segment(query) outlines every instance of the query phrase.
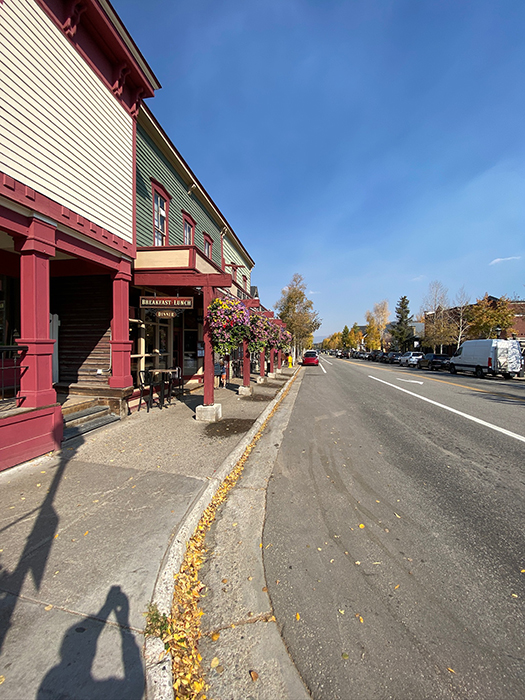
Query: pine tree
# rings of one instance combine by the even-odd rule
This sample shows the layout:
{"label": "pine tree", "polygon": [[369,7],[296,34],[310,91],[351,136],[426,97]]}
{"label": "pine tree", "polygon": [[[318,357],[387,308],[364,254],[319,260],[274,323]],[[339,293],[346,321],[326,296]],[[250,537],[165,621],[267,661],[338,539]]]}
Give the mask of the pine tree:
{"label": "pine tree", "polygon": [[402,296],[399,301],[395,309],[396,317],[396,321],[391,328],[391,333],[394,343],[402,352],[406,351],[410,340],[413,336],[413,330],[411,325],[412,319],[409,308],[409,301],[406,296]]}
{"label": "pine tree", "polygon": [[342,332],[341,337],[342,347],[343,349],[347,349],[350,345],[349,340],[350,336],[350,332],[347,325],[345,325]]}

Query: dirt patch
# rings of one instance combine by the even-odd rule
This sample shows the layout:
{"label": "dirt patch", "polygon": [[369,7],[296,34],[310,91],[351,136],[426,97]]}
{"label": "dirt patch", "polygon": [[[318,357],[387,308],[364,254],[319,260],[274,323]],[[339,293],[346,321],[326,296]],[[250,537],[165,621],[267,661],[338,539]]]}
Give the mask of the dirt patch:
{"label": "dirt patch", "polygon": [[218,422],[206,424],[205,432],[208,437],[226,437],[237,434],[245,433],[251,428],[255,421],[255,419],[237,419],[234,418],[230,419],[224,419]]}
{"label": "dirt patch", "polygon": [[262,394],[258,393],[260,394],[252,394],[251,396],[247,396],[241,397],[242,402],[243,401],[263,401],[267,402],[272,400],[275,396],[275,394],[271,394],[266,395]]}

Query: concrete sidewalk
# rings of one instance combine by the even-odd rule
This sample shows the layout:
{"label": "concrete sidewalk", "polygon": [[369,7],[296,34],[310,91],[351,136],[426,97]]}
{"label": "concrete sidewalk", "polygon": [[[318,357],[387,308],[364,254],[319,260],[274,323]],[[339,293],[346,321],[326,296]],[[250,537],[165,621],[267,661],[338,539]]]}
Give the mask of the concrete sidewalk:
{"label": "concrete sidewalk", "polygon": [[195,421],[195,409],[202,401],[202,389],[163,409],[142,410],[123,421],[86,435],[65,446],[60,455],[47,456],[1,473],[2,509],[0,525],[0,696],[9,700],[28,698],[130,700],[144,698],[145,676],[143,652],[145,612],[153,596],[169,605],[170,584],[185,544],[215,485],[222,479],[250,439],[253,426],[294,372],[287,370],[266,385],[257,385],[253,376],[254,397],[241,399],[237,394],[238,380],[216,391],[216,402],[222,404],[223,421],[208,424]]}

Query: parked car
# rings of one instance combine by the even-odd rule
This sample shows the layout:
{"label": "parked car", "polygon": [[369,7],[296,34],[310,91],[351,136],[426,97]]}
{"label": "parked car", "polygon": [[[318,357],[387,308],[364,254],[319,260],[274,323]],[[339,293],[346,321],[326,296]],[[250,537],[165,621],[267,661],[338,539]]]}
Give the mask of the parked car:
{"label": "parked car", "polygon": [[420,369],[427,368],[425,369],[433,370],[448,369],[450,361],[450,356],[442,354],[428,353],[418,361],[417,366]]}
{"label": "parked car", "polygon": [[449,371],[454,374],[458,371],[469,371],[474,373],[476,377],[482,378],[487,374],[494,375],[502,374],[505,379],[509,379],[519,373],[523,365],[523,359],[519,341],[503,339],[482,339],[465,341],[450,360]]}
{"label": "parked car", "polygon": [[424,357],[423,353],[419,352],[406,352],[400,357],[399,362],[400,366],[416,367],[419,360]]}
{"label": "parked car", "polygon": [[391,351],[387,353],[381,358],[382,362],[391,364],[398,363],[399,365],[399,360],[401,356],[401,353],[396,351]]}
{"label": "parked car", "polygon": [[303,356],[302,363],[304,366],[309,365],[319,365],[319,360],[317,352],[314,350],[307,350]]}

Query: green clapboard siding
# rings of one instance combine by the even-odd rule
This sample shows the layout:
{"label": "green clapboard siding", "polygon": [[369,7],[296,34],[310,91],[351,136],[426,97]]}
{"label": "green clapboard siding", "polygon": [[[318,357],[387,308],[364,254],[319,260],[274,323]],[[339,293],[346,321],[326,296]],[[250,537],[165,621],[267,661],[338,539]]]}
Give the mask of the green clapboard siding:
{"label": "green clapboard siding", "polygon": [[[250,263],[232,243],[227,234],[224,238],[224,259],[226,264],[233,263],[237,265],[245,265],[237,270],[237,281],[242,287],[242,279],[243,275],[247,277],[247,291],[249,292],[251,283],[250,278]],[[226,271],[230,273],[232,272],[232,267],[226,267]]]}
{"label": "green clapboard siding", "polygon": [[[203,231],[213,239],[212,261],[221,267],[221,251],[220,230],[197,199],[187,193],[187,188],[168,159],[154,143],[142,127],[138,124],[136,141],[137,145],[137,197],[136,210],[137,226],[137,246],[153,246],[153,209],[151,177],[162,184],[171,197],[168,216],[168,233],[170,245],[183,245],[183,228],[182,209],[195,220],[195,244],[200,250],[204,250]],[[234,261],[231,257],[228,262]]]}

